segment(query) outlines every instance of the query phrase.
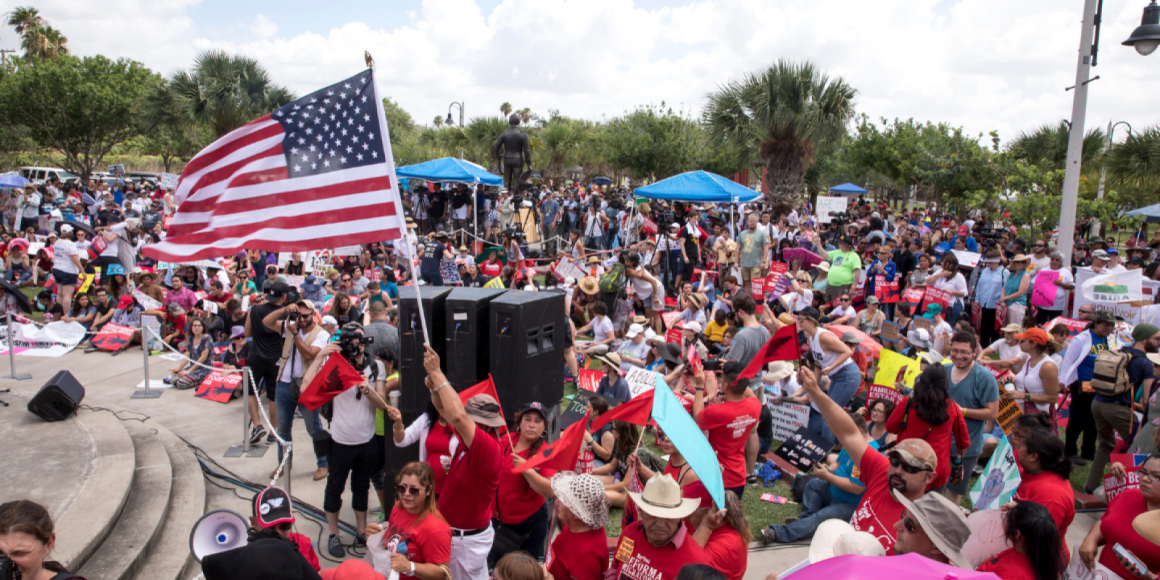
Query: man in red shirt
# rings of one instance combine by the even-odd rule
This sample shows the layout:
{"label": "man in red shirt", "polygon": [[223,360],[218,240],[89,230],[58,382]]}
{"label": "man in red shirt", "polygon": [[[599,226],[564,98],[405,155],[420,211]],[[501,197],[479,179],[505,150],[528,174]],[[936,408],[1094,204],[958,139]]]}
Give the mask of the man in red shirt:
{"label": "man in red shirt", "polygon": [[869,446],[864,440],[858,428],[848,414],[821,389],[813,372],[805,368],[799,370],[798,380],[818,409],[826,424],[860,470],[859,478],[867,487],[850,522],[856,530],[869,532],[879,540],[888,555],[892,555],[896,536],[895,524],[900,521],[904,507],[890,492],[894,489],[909,501],[916,501],[923,496],[928,485],[933,481],[937,467],[937,457],[929,444],[921,439],[911,439],[903,441],[888,451],[886,456]]}
{"label": "man in red shirt", "polygon": [[605,580],[674,580],[682,567],[688,564],[712,565],[704,550],[695,540],[683,522],[699,505],[700,499],[682,498],[681,486],[668,474],[653,476],[646,484],[643,493],[627,492],[638,507],[640,519],[623,530],[610,567],[604,575]]}
{"label": "man in red shirt", "polygon": [[452,529],[449,567],[452,579],[461,580],[484,580],[488,579],[487,556],[491,549],[494,533],[490,523],[498,486],[502,454],[493,429],[505,426],[499,405],[491,395],[476,395],[463,404],[441,370],[439,356],[427,345],[423,364],[427,372],[426,385],[430,391],[433,404],[443,418],[452,426],[462,443],[452,459],[438,504],[439,510]]}
{"label": "man in red shirt", "polygon": [[743,496],[747,477],[745,447],[751,431],[755,428],[760,418],[761,404],[749,388],[749,379],[738,380],[746,365],[736,361],[729,361],[722,367],[724,383],[729,386],[724,390],[726,398],[724,403],[706,406],[703,379],[698,379],[693,405],[693,417],[704,432],[717,455],[720,464],[725,488],[735,494],[739,499]]}

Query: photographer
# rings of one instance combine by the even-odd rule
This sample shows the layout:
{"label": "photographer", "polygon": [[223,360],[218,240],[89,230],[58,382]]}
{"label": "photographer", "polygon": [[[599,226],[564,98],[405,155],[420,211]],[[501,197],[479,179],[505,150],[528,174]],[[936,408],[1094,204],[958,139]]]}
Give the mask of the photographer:
{"label": "photographer", "polygon": [[[313,478],[315,482],[326,477],[328,473],[328,464],[325,447],[330,437],[323,428],[318,410],[312,411],[298,404],[298,395],[302,389],[302,379],[305,369],[312,363],[329,341],[330,335],[315,320],[315,312],[312,302],[303,300],[286,307],[286,336],[282,348],[275,405],[278,409],[278,420],[275,426],[282,440],[292,441],[293,422],[296,408],[301,412],[308,433],[315,444],[316,468]],[[283,446],[278,444],[277,458],[280,465],[284,453]],[[292,465],[292,457],[287,466],[288,472]]]}
{"label": "photographer", "polygon": [[18,572],[24,580],[51,580],[84,579],[81,577],[70,574],[60,563],[46,559],[53,549],[56,539],[54,523],[46,508],[34,502],[25,500],[18,500],[0,505],[0,555],[0,573],[6,574],[5,578],[15,577]]}
{"label": "photographer", "polygon": [[[364,336],[360,323],[349,323],[336,334],[337,339],[320,350],[303,377],[303,384],[310,385],[327,357],[338,352],[356,369],[360,371],[367,380],[342,392],[332,400],[333,414],[330,425],[331,443],[328,456],[329,470],[325,489],[324,504],[329,530],[328,553],[335,558],[343,557],[345,552],[339,537],[338,514],[342,504],[341,495],[345,488],[348,474],[351,478],[351,502],[356,518],[356,530],[366,529],[370,479],[376,463],[376,451],[373,441],[375,433],[375,409],[387,409],[384,392],[385,369],[381,362],[372,360],[365,352],[369,340]],[[355,540],[355,545],[366,545],[366,536],[360,533]]]}
{"label": "photographer", "polygon": [[[252,372],[254,392],[260,394],[264,391],[269,402],[269,419],[273,427],[277,425],[276,385],[282,348],[282,339],[283,329],[281,319],[287,310],[283,306],[290,288],[285,283],[275,283],[267,290],[266,301],[251,308],[245,322],[246,336],[252,339],[251,351],[247,363]],[[254,426],[251,432],[251,444],[258,443],[266,428],[259,423]],[[251,404],[252,414],[256,415],[258,402],[255,398]],[[270,433],[266,439],[269,444],[277,440],[274,434]]]}

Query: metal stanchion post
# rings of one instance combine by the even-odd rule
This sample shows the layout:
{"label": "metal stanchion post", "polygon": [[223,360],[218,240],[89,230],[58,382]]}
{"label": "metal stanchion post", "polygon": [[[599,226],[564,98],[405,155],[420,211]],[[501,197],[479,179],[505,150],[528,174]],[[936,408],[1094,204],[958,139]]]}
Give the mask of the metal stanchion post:
{"label": "metal stanchion post", "polygon": [[[233,445],[229,447],[223,456],[226,457],[262,457],[269,446],[251,446],[249,439],[249,419],[248,410],[250,387],[250,373],[243,368],[242,371],[243,406],[242,413],[243,443],[239,445]],[[262,403],[259,397],[258,404]]]}
{"label": "metal stanchion post", "polygon": [[10,374],[0,378],[15,380],[27,380],[32,378],[31,374],[27,373],[17,373],[15,363],[15,346],[13,342],[11,312],[6,312],[5,316],[7,327],[7,338],[10,366]]}
{"label": "metal stanchion post", "polygon": [[[162,389],[154,390],[151,389],[150,371],[149,362],[150,354],[148,346],[148,330],[145,324],[145,315],[141,315],[141,345],[143,350],[144,372],[144,392],[136,388],[131,396],[132,399],[140,399],[159,398],[163,393]],[[130,344],[126,344],[125,348],[129,348]]]}

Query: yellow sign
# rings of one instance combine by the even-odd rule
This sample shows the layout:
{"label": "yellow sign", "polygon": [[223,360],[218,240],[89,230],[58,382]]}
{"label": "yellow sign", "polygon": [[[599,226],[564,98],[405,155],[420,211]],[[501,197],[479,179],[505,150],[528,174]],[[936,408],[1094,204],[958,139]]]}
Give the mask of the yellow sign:
{"label": "yellow sign", "polygon": [[1023,413],[1020,402],[1019,404],[1010,393],[1004,392],[1001,396],[997,419],[1004,433],[1009,436],[1014,425],[1019,416]]}
{"label": "yellow sign", "polygon": [[617,550],[616,555],[616,559],[622,562],[628,562],[634,551],[634,541],[630,539],[622,537],[619,548]]}
{"label": "yellow sign", "polygon": [[915,379],[920,372],[919,361],[885,349],[880,352],[878,368],[874,378],[874,384],[895,388],[896,383],[901,379],[906,387],[913,388]]}

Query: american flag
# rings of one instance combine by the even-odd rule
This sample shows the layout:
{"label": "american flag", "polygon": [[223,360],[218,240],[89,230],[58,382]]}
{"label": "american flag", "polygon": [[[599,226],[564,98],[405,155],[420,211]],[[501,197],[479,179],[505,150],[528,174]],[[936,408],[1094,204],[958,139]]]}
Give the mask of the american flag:
{"label": "american flag", "polygon": [[404,220],[384,113],[374,80],[372,68],[353,77],[307,95],[224,136],[196,155],[183,170],[174,198],[178,207],[164,241],[144,248],[144,254],[162,261],[187,261],[231,255],[242,249],[262,249],[270,251],[306,251],[401,238]]}

